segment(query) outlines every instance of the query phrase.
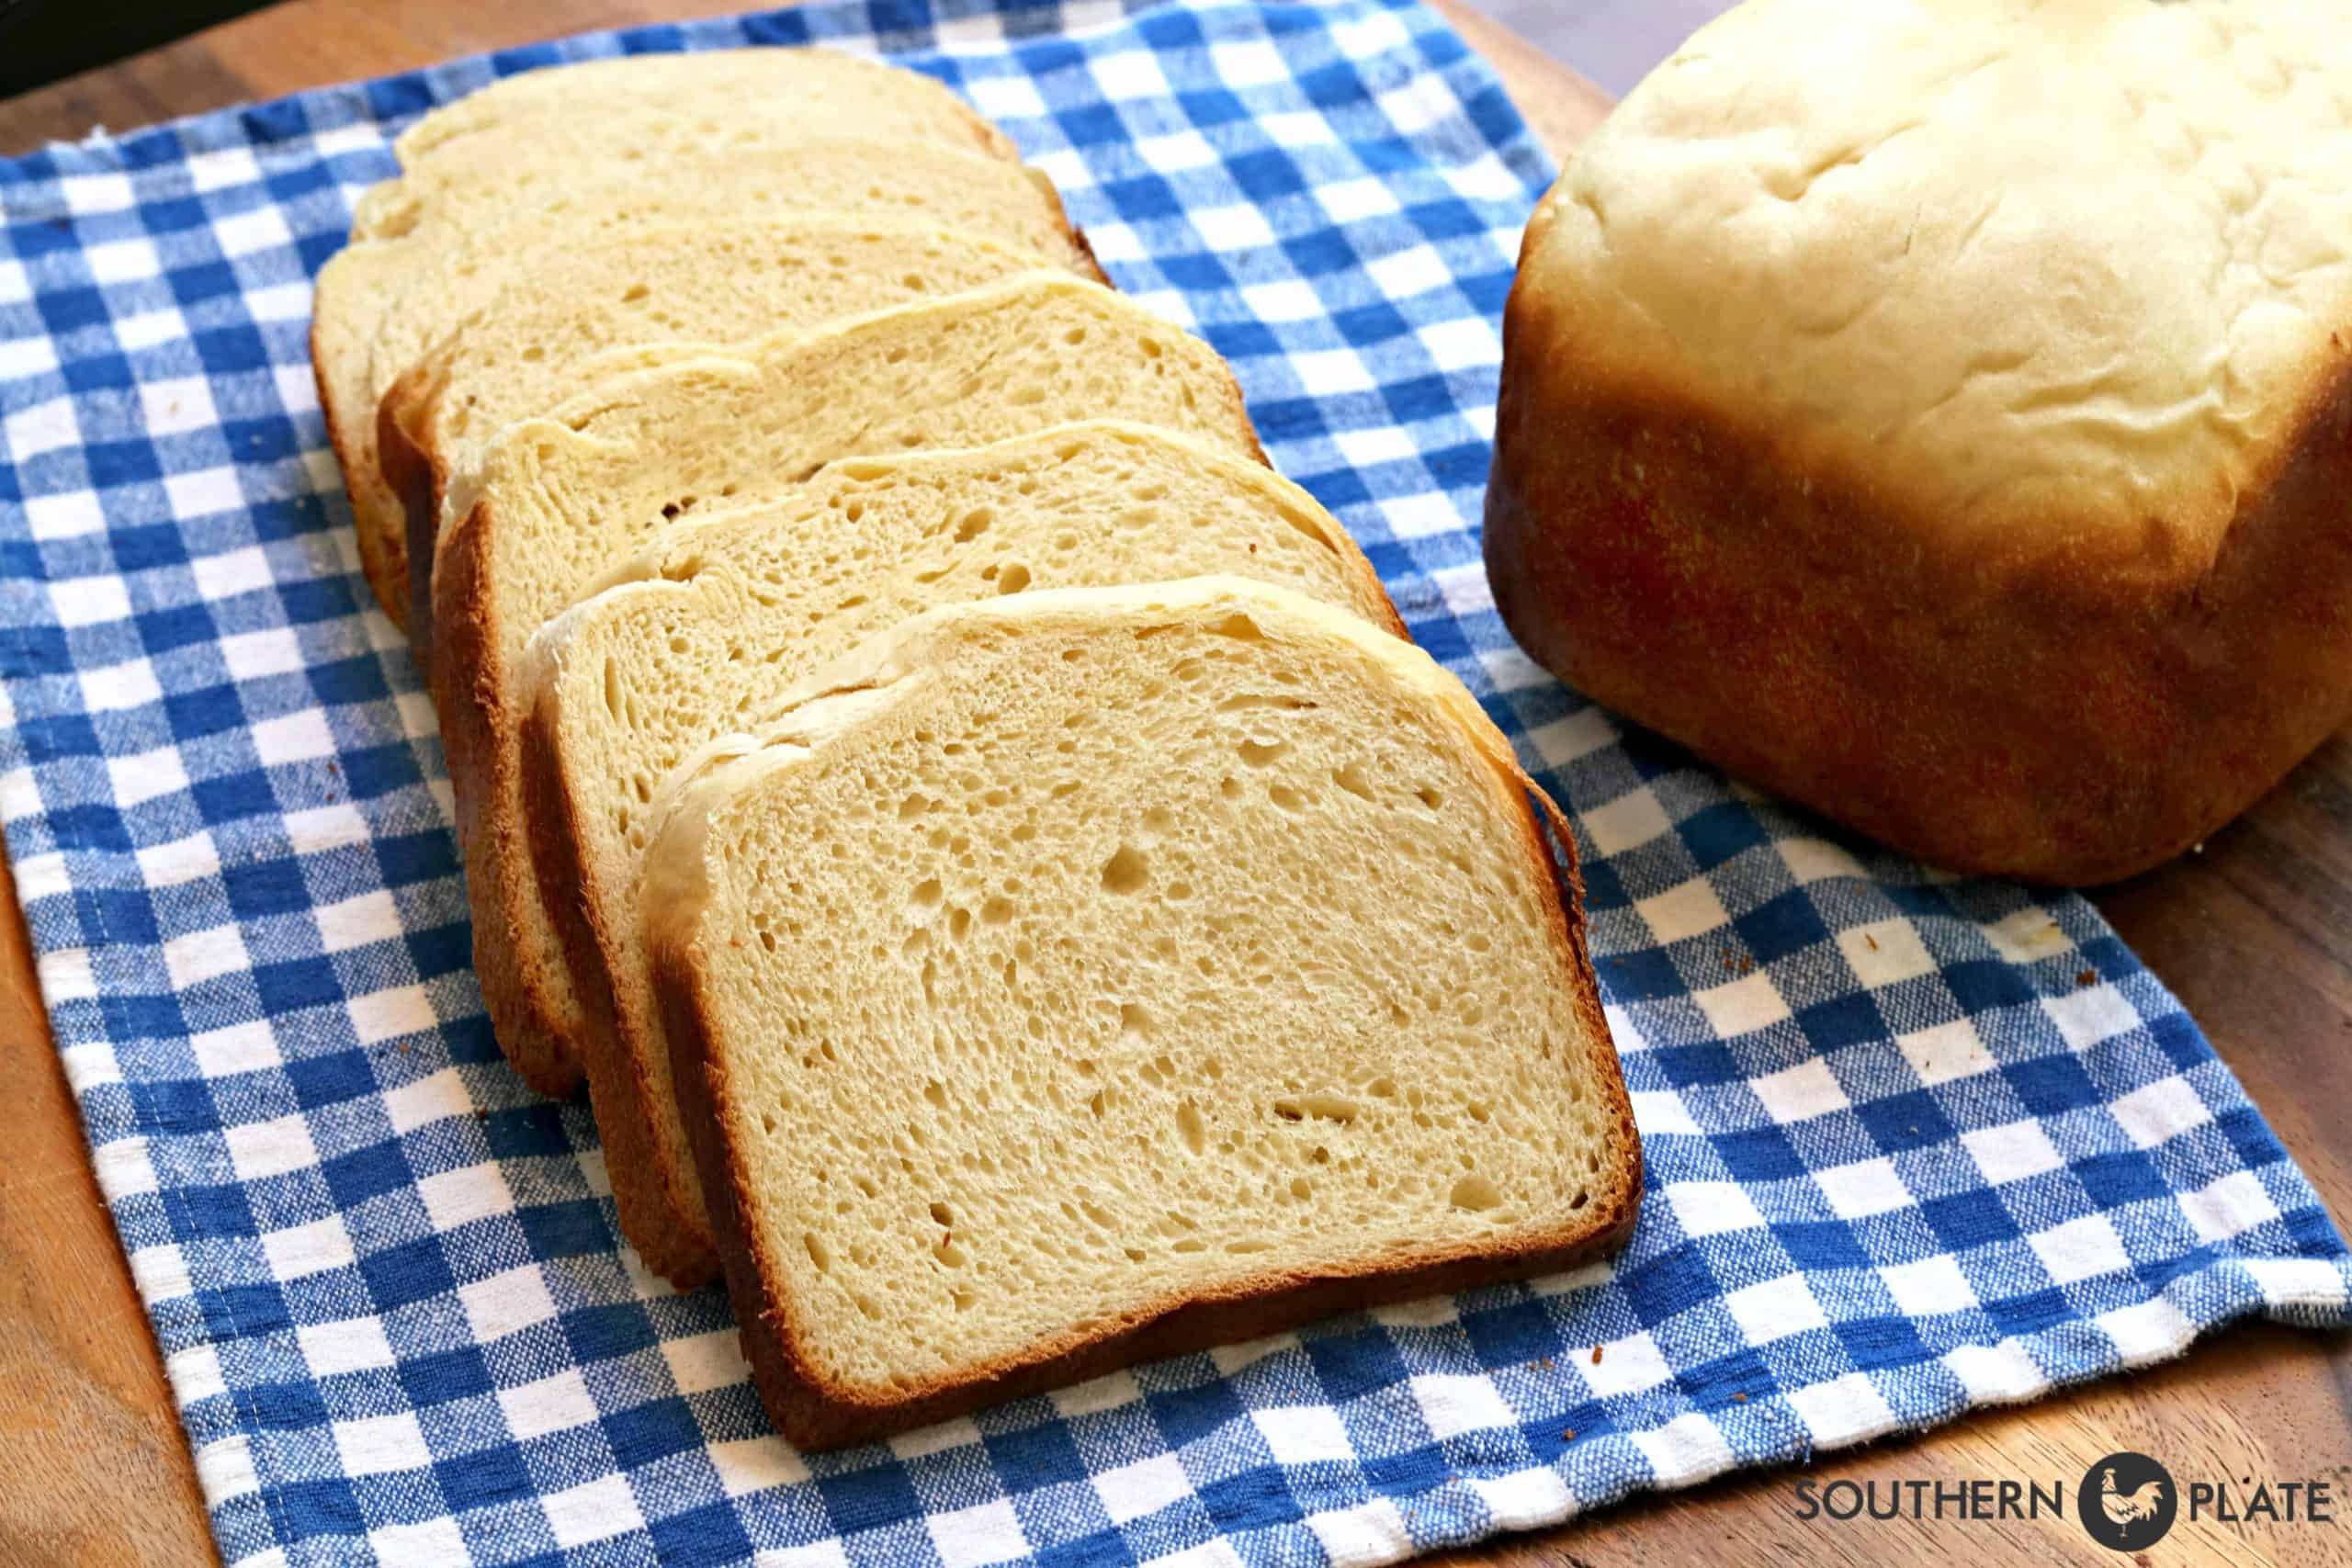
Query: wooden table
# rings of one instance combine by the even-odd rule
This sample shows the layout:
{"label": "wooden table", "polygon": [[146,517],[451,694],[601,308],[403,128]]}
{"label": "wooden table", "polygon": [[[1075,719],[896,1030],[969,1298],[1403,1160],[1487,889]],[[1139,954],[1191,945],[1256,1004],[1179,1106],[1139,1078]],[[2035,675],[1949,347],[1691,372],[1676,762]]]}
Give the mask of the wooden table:
{"label": "wooden table", "polygon": [[[0,1472],[0,1565],[183,1563],[214,1555],[199,1495],[157,1354],[100,1198],[35,989],[20,919],[0,871],[0,1103],[13,1107],[9,1156],[0,1167],[0,1422],[8,1459]],[[2339,1217],[2352,1210],[2352,736],[2340,737],[2204,852],[2097,898],[2120,932],[2181,996]],[[2256,1324],[2218,1335],[2175,1366],[1818,1461],[1815,1479],[2078,1478],[2093,1460],[2121,1448],[2151,1453],[2181,1475],[2330,1477],[2352,1515],[2352,1338]],[[0,106],[0,153],[313,86],[585,28],[741,9],[732,0],[424,0],[394,6],[362,0],[292,0],[187,40]],[[1529,1567],[1699,1562],[1933,1564],[2010,1561],[2114,1563],[2071,1519],[2026,1524],[1798,1521],[1791,1470],[1736,1476],[1671,1497],[1643,1500],[1551,1532],[1509,1538],[1457,1559]],[[1498,69],[1555,152],[1573,147],[1607,109],[1602,94],[1521,39],[1448,0],[1439,2]],[[2194,1532],[2184,1520],[2145,1562],[2312,1564],[2352,1559],[2352,1525]]]}

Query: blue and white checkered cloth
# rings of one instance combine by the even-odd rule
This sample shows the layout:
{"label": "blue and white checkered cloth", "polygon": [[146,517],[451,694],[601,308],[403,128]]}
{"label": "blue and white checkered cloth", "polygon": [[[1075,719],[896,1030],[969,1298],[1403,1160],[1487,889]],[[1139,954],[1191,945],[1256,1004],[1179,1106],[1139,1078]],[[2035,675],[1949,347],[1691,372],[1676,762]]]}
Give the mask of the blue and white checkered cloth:
{"label": "blue and white checkered cloth", "polygon": [[[1739,790],[1557,686],[1514,649],[1492,609],[1477,549],[1505,289],[1547,163],[1493,76],[1438,19],[1403,0],[996,11],[878,0],[546,46],[0,164],[0,811],[51,1015],[109,1204],[162,1348],[224,1555],[232,1562],[1101,1563],[1367,1563],[1859,1440],[2161,1358],[2234,1316],[2344,1324],[2352,1270],[2316,1196],[2180,1007],[2081,900],[1927,874]],[[503,1069],[481,1010],[434,722],[405,646],[368,601],[305,357],[309,286],[403,122],[495,75],[562,57],[811,39],[893,52],[959,86],[1055,177],[1118,283],[1232,358],[1271,453],[1356,531],[1421,642],[1468,682],[1580,821],[1595,954],[1649,1159],[1639,1234],[1610,1266],[1323,1323],[1302,1333],[1148,1366],[860,1450],[803,1458],[768,1433],[718,1291],[674,1295],[621,1248],[590,1115],[536,1099]]]}

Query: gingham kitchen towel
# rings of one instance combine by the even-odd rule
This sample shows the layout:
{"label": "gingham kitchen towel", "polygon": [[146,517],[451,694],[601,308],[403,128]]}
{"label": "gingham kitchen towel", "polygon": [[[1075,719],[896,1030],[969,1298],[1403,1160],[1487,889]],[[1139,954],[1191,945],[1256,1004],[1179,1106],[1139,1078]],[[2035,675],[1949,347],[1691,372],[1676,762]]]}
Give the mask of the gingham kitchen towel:
{"label": "gingham kitchen towel", "polygon": [[[232,1562],[943,1563],[1372,1562],[1909,1427],[2164,1357],[2231,1317],[2346,1322],[2347,1253],[2311,1189],[2182,1010],[2082,901],[1928,875],[1745,794],[1553,683],[1513,649],[1491,608],[1476,546],[1504,301],[1519,231],[1550,170],[1494,77],[1435,17],[1400,0],[1110,10],[874,4],[577,39],[0,164],[0,809],[59,1046]],[[1231,356],[1272,456],[1356,530],[1421,642],[1468,681],[1580,820],[1596,957],[1649,1158],[1640,1231],[1611,1266],[1327,1322],[1297,1335],[1155,1364],[863,1450],[801,1457],[767,1433],[718,1292],[673,1295],[622,1250],[588,1112],[536,1100],[503,1067],[481,1012],[434,724],[406,648],[368,601],[304,355],[309,284],[407,119],[498,74],[563,57],[815,39],[895,53],[959,86],[1057,179],[1118,283]]]}

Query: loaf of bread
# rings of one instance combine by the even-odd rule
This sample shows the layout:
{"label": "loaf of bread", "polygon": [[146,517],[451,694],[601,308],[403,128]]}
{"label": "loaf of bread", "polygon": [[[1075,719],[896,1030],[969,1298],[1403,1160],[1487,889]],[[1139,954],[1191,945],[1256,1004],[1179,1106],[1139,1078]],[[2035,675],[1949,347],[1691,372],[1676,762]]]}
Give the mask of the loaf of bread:
{"label": "loaf of bread", "polygon": [[[904,82],[910,112],[863,122],[858,139],[844,139],[827,94],[747,87],[739,102],[715,93],[695,109],[630,101],[591,116],[521,113],[439,141],[398,177],[372,188],[356,206],[352,243],[329,261],[316,282],[312,349],[322,406],[353,501],[364,569],[389,613],[404,621],[407,587],[405,510],[375,472],[376,405],[392,381],[549,243],[548,233],[503,234],[516,221],[568,225],[572,241],[668,219],[826,210],[920,214],[1091,267],[1048,182],[1035,171],[974,148],[969,112],[936,85],[907,73],[885,73],[884,80]],[[769,53],[821,78],[828,55],[777,50]]]}
{"label": "loaf of bread", "polygon": [[541,417],[506,426],[489,445],[478,473],[457,485],[451,506],[464,517],[439,540],[433,574],[434,626],[428,677],[438,711],[466,863],[477,969],[497,1037],[516,1070],[543,1089],[575,1085],[585,1024],[567,963],[530,864],[520,764],[522,654],[530,636],[668,520],[730,500],[746,504],[838,457],[934,446],[977,444],[1091,415],[1123,417],[1196,434],[1250,457],[1261,456],[1237,386],[1223,361],[1203,344],[1105,288],[1059,273],[1030,273],[986,288],[749,345],[739,357],[700,359],[617,377]]}
{"label": "loaf of bread", "polygon": [[649,795],[698,747],[763,719],[811,669],[910,615],[938,604],[1046,588],[1225,573],[1283,584],[1404,634],[1375,573],[1334,519],[1307,495],[1259,463],[1146,425],[1093,420],[971,448],[839,461],[773,504],[674,526],[606,580],[611,585],[546,624],[526,657],[525,797],[542,892],[583,996],[583,1060],[624,1233],[651,1269],[684,1285],[716,1271],[714,1242],[680,1115],[645,959],[637,898]]}
{"label": "loaf of bread", "polygon": [[1729,769],[1917,856],[1953,869],[2073,884],[2124,877],[2192,845],[2253,801],[2352,713],[2352,28],[2335,6],[2097,0],[2032,8],[1752,0],[1699,33],[1623,103],[1538,209],[1510,298],[1485,549],[1498,607],[1522,644],[1572,685]]}
{"label": "loaf of bread", "polygon": [[1317,501],[1268,468],[1231,370],[1207,346],[1112,292],[1049,183],[936,83],[812,51],[601,60],[502,82],[412,127],[318,286],[311,355],[373,590],[409,631],[442,726],[483,998],[507,1061],[547,1094],[588,1087],[623,1233],[646,1268],[686,1287],[724,1269],[763,1399],[788,1438],[820,1447],[890,1431],[1150,1355],[1277,1329],[1321,1313],[1573,1264],[1627,1235],[1641,1199],[1640,1151],[1586,953],[1569,831],[1465,690],[1412,645],[1371,563]]}
{"label": "loaf of bread", "polygon": [[1352,615],[1261,583],[1211,579],[1159,587],[1042,592],[929,612],[811,677],[773,728],[681,773],[647,858],[645,926],[738,1317],[760,1393],[787,1439],[821,1448],[937,1419],[1138,1359],[1271,1332],[1323,1313],[1566,1266],[1622,1238],[1638,1208],[1639,1147],[1581,941],[1573,875],[1558,878],[1510,747],[1463,688],[1418,649]]}
{"label": "loaf of bread", "polygon": [[[502,251],[531,261],[485,266],[469,283],[505,280],[431,352],[415,360],[413,338],[392,350],[390,332],[378,334],[375,381],[408,355],[408,370],[390,380],[378,406],[377,457],[386,484],[406,508],[410,536],[407,629],[422,658],[429,641],[431,548],[452,475],[477,467],[487,441],[507,423],[545,412],[603,377],[655,360],[695,358],[756,337],[956,291],[1012,274],[1057,265],[1037,252],[918,219],[830,212],[742,220],[716,213],[693,222],[653,223],[583,239],[578,214],[565,209],[501,225],[495,241]],[[482,288],[454,285],[447,270],[431,282],[456,309]],[[897,155],[921,180],[927,150],[899,150]]]}

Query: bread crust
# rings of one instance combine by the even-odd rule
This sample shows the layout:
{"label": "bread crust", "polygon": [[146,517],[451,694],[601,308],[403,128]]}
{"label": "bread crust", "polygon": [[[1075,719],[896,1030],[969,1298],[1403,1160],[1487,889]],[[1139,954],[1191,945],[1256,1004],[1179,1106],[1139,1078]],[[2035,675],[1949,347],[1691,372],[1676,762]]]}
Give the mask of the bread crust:
{"label": "bread crust", "polygon": [[379,401],[377,415],[379,467],[384,482],[401,503],[401,528],[398,538],[389,538],[379,548],[399,572],[394,602],[377,590],[388,614],[407,633],[420,665],[429,660],[431,615],[430,569],[440,501],[447,480],[441,466],[431,453],[427,420],[435,385],[430,355],[399,377]]}
{"label": "bread crust", "polygon": [[512,732],[506,678],[494,621],[487,612],[488,543],[492,530],[490,502],[485,499],[444,540],[435,582],[436,637],[427,670],[429,688],[438,713],[468,884],[475,966],[495,1036],[510,1065],[533,1089],[552,1098],[567,1098],[580,1087],[583,1073],[567,1030],[537,1002],[548,983],[537,975],[534,956],[514,936],[524,918],[519,906],[537,889],[522,885],[521,855],[488,853],[490,843],[516,841],[524,825],[510,819],[515,794],[504,775],[514,760],[497,738]]}
{"label": "bread crust", "polygon": [[647,936],[681,1096],[742,1340],[762,1402],[783,1437],[804,1450],[835,1448],[956,1417],[986,1404],[1024,1397],[1141,1361],[1273,1334],[1338,1313],[1569,1269],[1622,1247],[1637,1221],[1643,1186],[1641,1148],[1583,937],[1581,872],[1564,817],[1536,790],[1560,829],[1561,861],[1552,857],[1528,795],[1533,783],[1476,736],[1463,738],[1492,771],[1498,794],[1513,805],[1531,868],[1554,889],[1549,925],[1571,975],[1576,1010],[1586,1027],[1595,1085],[1616,1132],[1620,1157],[1577,1219],[1505,1249],[1400,1247],[1342,1270],[1273,1269],[1190,1299],[1169,1299],[1146,1306],[1097,1331],[1069,1330],[956,1378],[936,1378],[886,1398],[831,1385],[800,1344],[789,1310],[768,1287],[783,1275],[747,1221],[752,1179],[725,1130],[730,1109],[740,1104],[724,1055],[711,1050],[713,1004],[696,971],[695,921],[650,920]]}
{"label": "bread crust", "polygon": [[551,913],[587,1026],[578,1043],[623,1233],[649,1268],[681,1289],[693,1289],[717,1277],[720,1266],[705,1200],[685,1190],[648,1112],[659,1091],[643,1059],[621,1036],[612,979],[602,943],[612,937],[593,902],[580,895],[587,877],[577,846],[583,840],[573,795],[563,781],[560,749],[546,714],[536,704],[524,721],[522,742],[526,819],[542,897]]}
{"label": "bread crust", "polygon": [[[408,566],[398,542],[386,539],[381,530],[370,526],[354,498],[353,502],[355,533],[363,575],[372,593],[396,626],[405,630],[405,609]],[[322,351],[320,326],[315,315],[307,335],[314,385],[322,410],[332,410],[334,394]],[[343,436],[344,423],[330,416],[323,421],[339,473],[345,475],[347,496],[356,490],[355,463],[357,457]]]}
{"label": "bread crust", "polygon": [[2267,478],[2245,490],[2214,553],[2188,549],[2163,517],[2145,518],[2137,550],[2117,549],[2118,519],[2062,517],[1999,559],[1964,548],[1891,476],[1834,454],[1794,462],[1790,441],[1680,385],[1669,367],[1629,367],[1605,353],[1606,310],[1578,298],[1574,280],[1525,271],[1510,295],[1484,550],[1498,611],[1522,647],[1570,685],[1726,768],[1912,855],[1957,871],[2059,884],[2100,884],[2132,875],[2199,842],[2260,796],[2352,714],[2352,355],[2338,333],[2301,378],[2312,389]]}

